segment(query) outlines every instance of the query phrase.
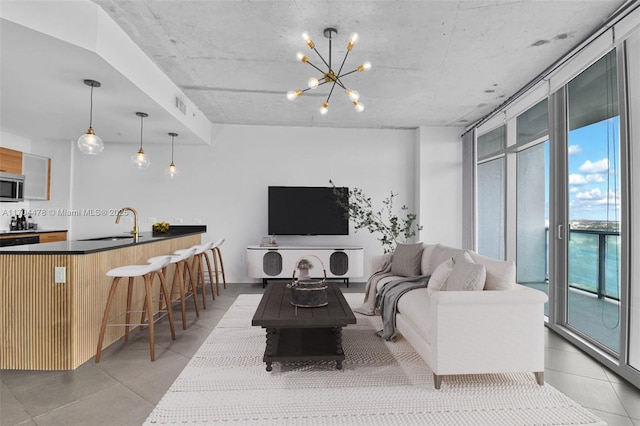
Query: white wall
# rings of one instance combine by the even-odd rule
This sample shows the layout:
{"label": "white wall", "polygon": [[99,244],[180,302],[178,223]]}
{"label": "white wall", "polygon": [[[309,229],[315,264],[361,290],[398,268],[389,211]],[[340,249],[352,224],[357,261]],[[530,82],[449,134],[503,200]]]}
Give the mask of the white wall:
{"label": "white wall", "polygon": [[[202,223],[209,227],[204,242],[224,237],[226,241],[222,248],[228,281],[248,282],[244,260],[245,246],[259,243],[267,231],[267,186],[272,185],[328,186],[330,178],[338,185],[361,188],[376,201],[380,202],[392,191],[399,193],[398,206],[406,204],[414,211],[415,153],[415,132],[408,130],[371,130],[238,126],[220,126],[211,146],[181,146],[179,136],[176,140],[175,162],[182,173],[176,180],[169,180],[163,173],[170,160],[170,145],[145,145],[145,152],[150,156],[152,164],[147,171],[133,170],[128,159],[137,149],[136,145],[106,144],[105,150],[98,157],[75,155],[73,162],[72,209],[106,209],[112,212],[123,206],[132,206],[139,211],[141,231],[151,230],[150,218],[177,224],[176,218],[182,218],[184,224]],[[359,245],[365,247],[365,257],[383,252],[376,237],[362,230],[349,236],[279,237],[280,244],[320,244]],[[73,239],[126,232],[132,228],[130,223],[115,224],[113,215],[104,217],[71,217]],[[365,258],[365,278],[369,275]]]}
{"label": "white wall", "polygon": [[[141,231],[150,231],[153,220],[177,223],[180,218],[184,224],[205,224],[209,228],[202,241],[209,241],[224,237],[226,241],[222,248],[228,282],[249,282],[244,261],[245,246],[258,244],[267,231],[267,186],[274,185],[328,186],[331,178],[336,185],[362,188],[378,207],[391,191],[397,193],[396,206],[404,204],[417,213],[424,228],[419,239],[428,243],[437,242],[457,247],[461,246],[461,128],[421,128],[417,130],[374,130],[240,126],[217,126],[212,146],[182,146],[177,136],[174,159],[182,174],[172,181],[163,174],[170,161],[170,144],[145,144],[145,152],[150,156],[152,164],[146,171],[135,170],[130,164],[130,156],[137,151],[138,145],[106,144],[105,150],[98,156],[79,155],[74,142],[37,141],[11,136],[13,144],[5,143],[4,132],[1,145],[52,158],[52,200],[10,204],[57,212],[36,220],[40,227],[69,229],[69,239],[76,239],[127,233],[133,225],[126,219],[116,226],[115,214],[120,207],[131,206],[139,211]],[[365,276],[354,281],[365,281],[369,274],[368,256],[382,254],[382,249],[376,237],[365,230],[354,232],[352,228],[349,236],[291,236],[278,238],[281,244],[320,245],[326,244],[357,245],[365,247]],[[78,214],[87,209],[108,211],[106,215],[90,216],[71,216],[60,213],[63,209]],[[7,229],[10,217],[1,217],[3,229]]]}
{"label": "white wall", "polygon": [[419,132],[419,156],[420,168],[416,177],[419,184],[420,223],[424,226],[420,236],[421,241],[431,244],[438,243],[458,248],[462,246],[462,148],[461,135],[465,129],[452,127],[420,127]]}

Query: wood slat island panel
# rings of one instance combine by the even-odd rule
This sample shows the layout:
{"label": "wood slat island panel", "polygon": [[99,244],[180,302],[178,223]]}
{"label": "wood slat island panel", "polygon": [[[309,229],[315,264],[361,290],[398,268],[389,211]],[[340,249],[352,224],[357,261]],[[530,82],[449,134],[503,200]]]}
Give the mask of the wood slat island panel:
{"label": "wood slat island panel", "polygon": [[[144,244],[136,244],[88,254],[0,254],[1,288],[1,344],[0,369],[62,370],[74,369],[95,355],[99,329],[111,281],[104,273],[115,267],[132,264],[145,264],[147,259],[154,256],[165,255],[201,243],[200,233],[160,240]],[[124,335],[124,327],[108,327],[104,348]],[[120,286],[117,300],[112,309],[112,315],[124,312],[126,286]],[[66,267],[66,283],[55,283],[55,267]],[[143,297],[143,286],[136,285],[135,303],[141,304]]]}

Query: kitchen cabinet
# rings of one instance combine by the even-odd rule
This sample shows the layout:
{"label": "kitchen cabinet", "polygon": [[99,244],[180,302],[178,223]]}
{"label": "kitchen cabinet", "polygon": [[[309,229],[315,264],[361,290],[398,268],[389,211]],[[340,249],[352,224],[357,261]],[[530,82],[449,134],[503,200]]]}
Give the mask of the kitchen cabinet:
{"label": "kitchen cabinet", "polygon": [[25,177],[24,192],[24,196],[25,200],[50,200],[50,194],[51,159],[44,157],[26,153],[22,153],[22,173]]}
{"label": "kitchen cabinet", "polygon": [[22,175],[23,159],[23,153],[20,151],[0,147],[0,172],[12,173],[13,174]]}
{"label": "kitchen cabinet", "polygon": [[51,232],[47,233],[42,233],[38,234],[39,236],[39,242],[42,243],[66,241],[67,237],[67,232]]}

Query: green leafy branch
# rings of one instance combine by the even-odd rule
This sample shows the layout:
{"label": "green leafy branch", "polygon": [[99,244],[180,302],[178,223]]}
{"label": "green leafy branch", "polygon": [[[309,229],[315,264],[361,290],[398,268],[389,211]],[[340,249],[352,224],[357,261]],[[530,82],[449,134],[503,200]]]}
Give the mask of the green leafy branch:
{"label": "green leafy branch", "polygon": [[360,229],[366,229],[370,232],[380,234],[378,239],[381,243],[385,253],[393,252],[397,244],[406,242],[413,237],[423,228],[417,221],[417,214],[409,213],[407,205],[402,205],[400,214],[405,216],[400,218],[394,210],[394,199],[398,194],[391,192],[389,196],[383,200],[383,208],[375,212],[370,196],[368,198],[360,188],[351,188],[346,195],[344,191],[339,191],[335,184],[330,180],[338,205],[346,211],[345,215],[353,222],[356,232]]}

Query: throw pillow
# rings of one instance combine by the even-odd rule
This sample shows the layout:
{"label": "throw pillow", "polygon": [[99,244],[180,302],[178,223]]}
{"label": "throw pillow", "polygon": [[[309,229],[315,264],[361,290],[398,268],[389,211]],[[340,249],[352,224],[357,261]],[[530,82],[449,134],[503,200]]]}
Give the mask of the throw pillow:
{"label": "throw pillow", "polygon": [[457,259],[447,280],[446,289],[448,291],[476,291],[483,290],[485,285],[486,271],[485,267],[474,262],[469,253],[465,252],[463,256],[461,256]]}
{"label": "throw pillow", "polygon": [[391,262],[391,271],[392,275],[406,277],[411,277],[420,275],[421,263],[423,248],[423,243],[418,243],[416,244],[398,244],[393,255]]}
{"label": "throw pillow", "polygon": [[478,264],[485,266],[486,270],[486,280],[484,290],[513,290],[516,280],[516,269],[514,261],[505,261],[491,258],[480,255],[472,251],[470,251],[471,258]]}
{"label": "throw pillow", "polygon": [[437,266],[430,278],[428,283],[427,290],[428,295],[431,296],[434,292],[444,290],[449,276],[454,266],[454,262],[452,258],[451,258]]}

